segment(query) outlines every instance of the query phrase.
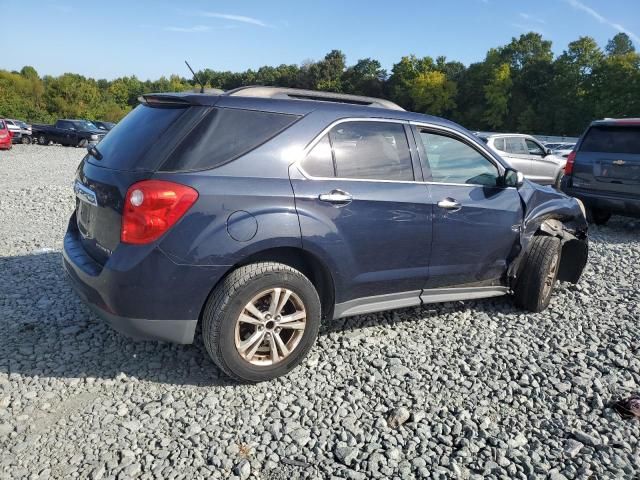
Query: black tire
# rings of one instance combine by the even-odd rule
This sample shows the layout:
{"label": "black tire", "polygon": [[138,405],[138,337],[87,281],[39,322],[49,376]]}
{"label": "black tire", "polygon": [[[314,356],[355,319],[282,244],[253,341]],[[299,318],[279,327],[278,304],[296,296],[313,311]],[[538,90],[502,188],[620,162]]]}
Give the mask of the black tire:
{"label": "black tire", "polygon": [[22,137],[21,142],[22,144],[27,145],[31,144],[32,142],[32,140],[30,136],[25,135],[25,136]]}
{"label": "black tire", "polygon": [[39,135],[37,140],[39,145],[48,145],[49,143],[49,141],[45,135]]}
{"label": "black tire", "polygon": [[597,225],[604,225],[608,222],[611,217],[611,213],[598,209],[588,208],[586,212],[587,213],[586,218],[589,223],[593,223]]}
{"label": "black tire", "polygon": [[541,235],[533,237],[527,257],[514,290],[516,305],[532,312],[541,312],[548,306],[556,280],[561,257],[561,243],[559,238]]}
{"label": "black tire", "polygon": [[88,143],[87,139],[80,139],[76,146],[78,148],[85,148],[88,144]]}
{"label": "black tire", "polygon": [[561,188],[561,184],[564,174],[565,173],[561,170],[558,174],[554,183],[554,187],[556,190],[560,190]]}
{"label": "black tire", "polygon": [[[321,306],[318,294],[313,284],[300,272],[293,268],[283,264],[272,262],[264,262],[243,266],[230,273],[212,292],[205,306],[202,318],[202,333],[205,346],[212,359],[225,374],[241,382],[255,383],[272,379],[286,374],[300,363],[310,351],[317,337],[321,319]],[[301,338],[297,344],[285,358],[274,365],[254,365],[240,355],[235,343],[236,322],[247,304],[257,295],[271,288],[285,288],[291,290],[302,302],[306,311],[306,324]]]}

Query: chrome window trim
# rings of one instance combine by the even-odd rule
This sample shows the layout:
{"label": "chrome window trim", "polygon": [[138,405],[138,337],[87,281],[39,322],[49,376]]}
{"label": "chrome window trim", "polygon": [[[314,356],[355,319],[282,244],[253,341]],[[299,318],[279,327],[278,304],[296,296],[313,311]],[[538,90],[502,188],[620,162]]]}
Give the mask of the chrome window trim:
{"label": "chrome window trim", "polygon": [[[476,187],[489,188],[514,189],[517,187],[489,187],[485,185],[464,183],[448,183],[416,180],[410,181],[371,179],[363,179],[339,177],[317,177],[310,174],[303,168],[302,163],[309,153],[329,131],[339,124],[351,122],[373,122],[392,123],[433,129],[446,131],[457,136],[462,135],[458,131],[447,127],[425,123],[381,117],[349,117],[336,120],[331,123],[326,127],[304,147],[300,160],[299,159],[292,163],[307,180],[332,181],[365,182],[403,184],[438,185],[453,186]],[[505,169],[501,164],[496,165],[500,174],[504,174]],[[495,165],[494,159],[489,159],[489,161]],[[411,146],[410,139],[406,138],[410,146]],[[481,148],[486,153],[487,149]]]}

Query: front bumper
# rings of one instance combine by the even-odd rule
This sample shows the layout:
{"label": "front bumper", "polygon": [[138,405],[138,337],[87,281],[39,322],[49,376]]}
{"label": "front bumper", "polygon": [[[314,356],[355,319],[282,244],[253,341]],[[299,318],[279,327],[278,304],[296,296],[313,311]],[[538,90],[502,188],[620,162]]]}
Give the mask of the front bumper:
{"label": "front bumper", "polygon": [[584,203],[586,207],[602,210],[616,214],[631,216],[636,217],[640,217],[640,187],[638,195],[620,193],[606,192],[576,188],[569,186],[569,177],[562,181],[561,190],[571,196],[579,199]]}
{"label": "front bumper", "polygon": [[157,340],[185,344],[192,343],[199,315],[212,288],[224,273],[224,267],[197,267],[186,265],[177,265],[155,246],[142,247],[123,244],[117,247],[105,265],[101,265],[86,253],[81,242],[74,215],[71,219],[64,241],[63,266],[75,290],[94,312],[118,331],[136,340]]}

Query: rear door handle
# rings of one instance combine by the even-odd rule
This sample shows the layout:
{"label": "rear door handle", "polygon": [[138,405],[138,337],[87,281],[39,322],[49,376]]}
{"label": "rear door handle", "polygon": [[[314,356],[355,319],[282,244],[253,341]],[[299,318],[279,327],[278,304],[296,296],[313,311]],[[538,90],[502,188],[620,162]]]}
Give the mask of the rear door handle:
{"label": "rear door handle", "polygon": [[324,202],[331,203],[338,206],[343,206],[348,204],[352,202],[352,195],[346,192],[339,190],[332,190],[331,192],[322,194],[319,195],[319,200]]}
{"label": "rear door handle", "polygon": [[448,210],[453,211],[458,211],[463,207],[460,203],[455,200],[451,198],[445,198],[437,203],[438,207]]}

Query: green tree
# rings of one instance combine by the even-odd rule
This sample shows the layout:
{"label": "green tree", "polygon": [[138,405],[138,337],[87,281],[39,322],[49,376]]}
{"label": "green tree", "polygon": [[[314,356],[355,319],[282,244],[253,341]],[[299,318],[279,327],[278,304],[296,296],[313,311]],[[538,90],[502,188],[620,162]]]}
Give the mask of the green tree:
{"label": "green tree", "polygon": [[611,39],[608,42],[605,49],[609,56],[626,55],[630,53],[634,53],[636,51],[632,41],[629,36],[625,33],[618,33]]}
{"label": "green tree", "polygon": [[512,88],[511,70],[509,64],[504,63],[495,68],[488,83],[484,86],[484,91],[486,103],[486,108],[484,118],[487,125],[492,129],[498,129],[504,126],[506,117],[508,113],[508,106]]}
{"label": "green tree", "polygon": [[433,70],[427,72],[421,73],[412,81],[410,91],[416,110],[434,115],[443,115],[456,107],[455,99],[457,88],[455,82],[449,80],[443,72]]}

